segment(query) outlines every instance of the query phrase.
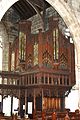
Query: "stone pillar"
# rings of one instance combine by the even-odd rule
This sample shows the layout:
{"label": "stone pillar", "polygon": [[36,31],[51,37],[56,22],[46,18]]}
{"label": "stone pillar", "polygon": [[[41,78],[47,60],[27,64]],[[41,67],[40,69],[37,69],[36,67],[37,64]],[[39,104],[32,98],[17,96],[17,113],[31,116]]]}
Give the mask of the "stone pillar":
{"label": "stone pillar", "polygon": [[79,111],[80,109],[80,47],[78,45],[77,48],[75,52],[75,59],[76,67],[75,65],[76,71],[76,85],[78,88],[78,99],[79,97],[78,101],[79,99],[78,103]]}
{"label": "stone pillar", "polygon": [[79,92],[78,90],[79,95],[77,96],[79,96],[79,100],[78,105],[80,111],[80,66],[78,66],[78,88]]}

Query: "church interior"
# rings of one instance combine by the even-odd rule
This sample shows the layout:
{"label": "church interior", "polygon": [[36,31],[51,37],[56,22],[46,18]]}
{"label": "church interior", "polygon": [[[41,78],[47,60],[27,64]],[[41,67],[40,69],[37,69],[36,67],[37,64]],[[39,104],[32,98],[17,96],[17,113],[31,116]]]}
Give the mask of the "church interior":
{"label": "church interior", "polygon": [[[75,62],[76,64],[75,55],[76,57],[75,50],[75,46],[73,36],[70,32],[68,27],[67,25],[58,12],[45,0],[19,0],[13,4],[5,13],[2,18],[0,24],[0,48],[2,52],[2,63],[0,73],[0,95],[1,99],[0,104],[0,120],[4,120],[2,119],[9,120],[26,120],[30,119],[39,120],[79,120],[80,118],[80,113],[79,109],[75,109],[75,111],[71,113],[70,108],[65,108],[65,100],[71,92],[71,91],[76,84],[76,79]],[[5,99],[9,97],[9,95],[11,99],[10,102],[10,114],[9,116],[5,115],[3,108],[4,109],[8,109],[4,106],[5,102],[4,104]],[[14,97],[17,101],[17,108],[13,109]],[[68,0],[64,0],[65,4],[67,4]]]}

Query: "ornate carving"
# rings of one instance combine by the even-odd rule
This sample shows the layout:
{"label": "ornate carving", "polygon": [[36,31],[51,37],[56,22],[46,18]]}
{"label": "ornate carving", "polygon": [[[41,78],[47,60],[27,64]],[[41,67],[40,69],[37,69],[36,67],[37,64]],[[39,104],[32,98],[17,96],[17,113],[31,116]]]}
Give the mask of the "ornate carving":
{"label": "ornate carving", "polygon": [[60,62],[59,69],[68,69],[67,59],[64,55],[63,53],[60,57]]}

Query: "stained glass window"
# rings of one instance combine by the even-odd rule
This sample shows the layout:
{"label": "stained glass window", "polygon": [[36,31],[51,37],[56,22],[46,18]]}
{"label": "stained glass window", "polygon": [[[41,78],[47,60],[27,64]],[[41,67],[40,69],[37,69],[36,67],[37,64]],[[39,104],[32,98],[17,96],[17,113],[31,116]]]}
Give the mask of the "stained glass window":
{"label": "stained glass window", "polygon": [[19,35],[19,59],[22,61],[26,60],[25,59],[25,54],[26,42],[26,35],[24,33],[20,32]]}
{"label": "stained glass window", "polygon": [[34,65],[38,65],[38,44],[39,43],[35,42],[34,47]]}

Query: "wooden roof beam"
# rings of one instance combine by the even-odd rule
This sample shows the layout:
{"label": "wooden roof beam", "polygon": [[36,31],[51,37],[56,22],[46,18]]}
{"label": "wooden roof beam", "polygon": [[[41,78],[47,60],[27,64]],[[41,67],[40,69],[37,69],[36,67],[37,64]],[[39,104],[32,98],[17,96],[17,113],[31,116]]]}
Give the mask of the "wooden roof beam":
{"label": "wooden roof beam", "polygon": [[40,16],[42,22],[43,28],[44,31],[44,25],[43,14],[42,16],[41,11],[39,11],[38,7],[32,2],[28,0],[26,0],[34,9],[39,16]]}

